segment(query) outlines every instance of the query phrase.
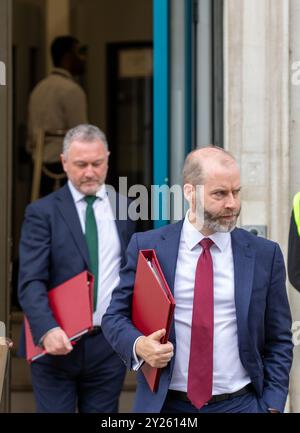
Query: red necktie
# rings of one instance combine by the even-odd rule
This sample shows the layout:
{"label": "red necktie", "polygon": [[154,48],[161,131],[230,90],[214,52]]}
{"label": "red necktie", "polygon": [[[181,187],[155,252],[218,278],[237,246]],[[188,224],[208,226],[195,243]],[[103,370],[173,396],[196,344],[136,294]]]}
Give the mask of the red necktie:
{"label": "red necktie", "polygon": [[213,282],[213,265],[210,248],[213,244],[212,240],[208,238],[204,238],[200,243],[203,249],[203,251],[198,260],[196,271],[194,293],[193,310],[191,336],[187,394],[193,405],[199,409],[211,398],[212,394],[213,366],[213,335],[214,313]]}

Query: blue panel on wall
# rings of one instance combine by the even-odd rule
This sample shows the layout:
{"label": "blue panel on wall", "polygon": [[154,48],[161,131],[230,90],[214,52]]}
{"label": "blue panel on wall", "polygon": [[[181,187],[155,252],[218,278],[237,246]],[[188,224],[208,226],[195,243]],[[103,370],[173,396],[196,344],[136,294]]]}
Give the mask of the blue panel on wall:
{"label": "blue panel on wall", "polygon": [[[169,165],[168,161],[169,155],[169,54],[170,50],[169,45],[169,0],[153,0],[154,14],[154,87],[154,173],[153,177],[155,185],[159,186],[168,184],[169,180]],[[167,206],[167,202],[160,197],[158,206],[158,200],[153,200],[154,218],[154,227],[162,226],[168,222],[164,217],[166,210],[162,206]]]}
{"label": "blue panel on wall", "polygon": [[185,0],[185,123],[185,150],[186,154],[192,150],[193,144],[193,129],[195,126],[193,120],[193,106],[194,100],[192,95],[193,83],[193,40],[192,36],[193,30],[193,0]]}

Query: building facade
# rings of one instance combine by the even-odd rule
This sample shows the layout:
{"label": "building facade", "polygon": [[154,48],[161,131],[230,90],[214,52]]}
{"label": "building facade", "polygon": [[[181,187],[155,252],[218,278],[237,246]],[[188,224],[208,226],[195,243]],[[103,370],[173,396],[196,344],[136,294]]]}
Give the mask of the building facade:
{"label": "building facade", "polygon": [[[119,49],[144,47],[144,60],[149,48],[153,49],[153,88],[146,72],[141,73],[146,102],[153,98],[153,104],[146,109],[143,119],[151,129],[152,135],[146,135],[147,162],[151,160],[151,172],[146,181],[156,185],[181,183],[181,169],[185,155],[190,150],[210,143],[225,147],[236,156],[241,168],[243,189],[240,226],[256,230],[262,235],[279,242],[286,258],[289,223],[293,196],[300,188],[300,32],[298,24],[300,18],[300,0],[157,0],[127,1],[127,8],[130,12],[127,29],[122,30],[113,8],[104,10],[104,2],[89,0],[83,2],[64,0],[55,5],[53,0],[36,1],[32,0],[0,0],[0,193],[2,205],[0,211],[0,319],[10,327],[11,311],[11,275],[13,251],[16,247],[22,213],[14,215],[14,203],[23,190],[22,176],[18,178],[18,188],[12,186],[16,184],[16,119],[25,122],[24,104],[21,108],[13,93],[13,81],[16,67],[12,48],[18,41],[12,25],[17,16],[18,7],[26,8],[39,6],[38,12],[43,26],[33,38],[43,46],[38,75],[45,74],[49,68],[48,45],[54,35],[70,32],[89,44],[89,67],[85,84],[90,100],[90,120],[97,124],[108,126],[110,109],[105,98],[108,69],[106,51],[110,44],[112,53]],[[299,347],[295,339],[295,357],[292,371],[289,403],[286,410],[300,412],[300,356]],[[288,288],[295,329],[300,318],[300,295],[288,284]],[[102,13],[101,29],[107,19],[108,25],[97,41],[89,23],[95,25]],[[8,380],[2,410],[9,410],[10,386]],[[161,219],[153,224],[157,226],[166,223]],[[116,7],[121,7],[121,2],[114,0]],[[133,166],[133,171],[138,169],[138,162]]]}

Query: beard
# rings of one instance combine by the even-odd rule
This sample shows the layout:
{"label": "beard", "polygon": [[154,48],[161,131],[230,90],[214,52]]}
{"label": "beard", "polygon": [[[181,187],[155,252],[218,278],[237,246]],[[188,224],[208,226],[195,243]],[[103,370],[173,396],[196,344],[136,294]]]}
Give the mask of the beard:
{"label": "beard", "polygon": [[230,232],[235,228],[237,220],[241,210],[241,207],[233,212],[228,212],[212,213],[206,210],[201,206],[196,206],[196,217],[198,225],[212,232],[221,232],[225,233]]}
{"label": "beard", "polygon": [[[238,211],[232,214],[227,215],[229,214],[224,215],[220,214],[219,215],[215,215],[207,211],[204,211],[204,225],[209,229],[215,232],[224,232],[222,233],[230,232],[234,229],[236,225],[237,219],[240,213],[240,208]],[[224,216],[229,217],[230,215],[230,219],[225,219]]]}

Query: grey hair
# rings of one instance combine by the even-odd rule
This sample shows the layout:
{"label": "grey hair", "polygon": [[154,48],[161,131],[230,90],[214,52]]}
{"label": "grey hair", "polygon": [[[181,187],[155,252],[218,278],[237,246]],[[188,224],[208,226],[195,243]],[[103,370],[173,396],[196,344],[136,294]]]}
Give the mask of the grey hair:
{"label": "grey hair", "polygon": [[65,158],[66,158],[70,147],[73,141],[92,142],[96,140],[101,140],[105,147],[108,152],[108,143],[105,135],[103,131],[102,131],[97,127],[93,125],[89,124],[81,124],[69,130],[66,134],[63,141],[63,153]]}
{"label": "grey hair", "polygon": [[201,158],[196,158],[195,155],[197,153],[201,150],[209,149],[213,149],[223,154],[231,159],[235,161],[235,157],[228,151],[218,146],[210,145],[211,146],[206,146],[202,148],[198,148],[190,152],[187,156],[184,163],[183,172],[183,184],[189,183],[193,185],[200,185],[204,184],[205,178],[205,168],[202,163]]}

